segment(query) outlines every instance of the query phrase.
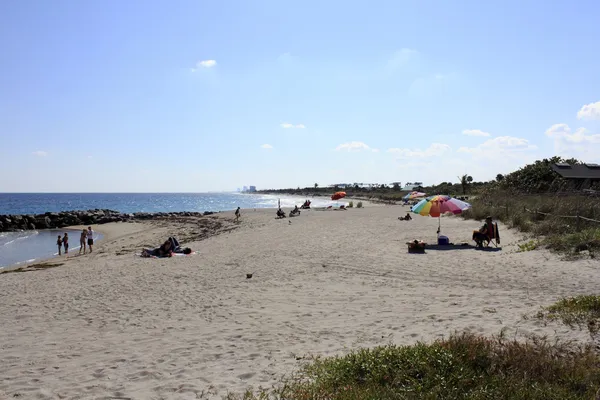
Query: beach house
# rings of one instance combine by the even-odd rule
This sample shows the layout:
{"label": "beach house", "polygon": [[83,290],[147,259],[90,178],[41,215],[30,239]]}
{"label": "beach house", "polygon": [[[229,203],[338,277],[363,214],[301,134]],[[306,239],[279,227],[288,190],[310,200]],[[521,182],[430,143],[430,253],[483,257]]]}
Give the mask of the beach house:
{"label": "beach house", "polygon": [[553,163],[552,168],[556,173],[569,182],[570,186],[575,189],[588,189],[592,187],[600,185],[600,165],[593,163],[587,163],[574,165],[566,163]]}

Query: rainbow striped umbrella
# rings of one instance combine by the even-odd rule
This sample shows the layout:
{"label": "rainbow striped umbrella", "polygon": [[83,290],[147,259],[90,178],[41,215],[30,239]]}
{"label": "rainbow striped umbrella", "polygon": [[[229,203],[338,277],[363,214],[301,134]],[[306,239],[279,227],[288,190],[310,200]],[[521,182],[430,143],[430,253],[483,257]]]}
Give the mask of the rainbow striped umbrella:
{"label": "rainbow striped umbrella", "polygon": [[418,198],[427,196],[426,195],[426,193],[419,192],[415,191],[409,193],[402,198],[405,200],[409,200]]}
{"label": "rainbow striped umbrella", "polygon": [[440,218],[442,214],[450,212],[456,215],[461,213],[466,210],[471,208],[470,204],[452,197],[445,195],[435,195],[423,199],[411,208],[411,212],[424,216],[428,216]]}

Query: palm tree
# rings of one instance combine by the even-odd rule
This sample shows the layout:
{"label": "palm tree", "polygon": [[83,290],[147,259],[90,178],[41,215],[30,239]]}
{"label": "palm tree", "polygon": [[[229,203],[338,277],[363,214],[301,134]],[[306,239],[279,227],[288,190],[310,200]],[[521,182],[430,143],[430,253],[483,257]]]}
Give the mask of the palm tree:
{"label": "palm tree", "polygon": [[465,195],[467,191],[469,185],[473,180],[473,178],[467,174],[463,174],[465,175],[458,177],[459,180],[462,188],[463,195]]}

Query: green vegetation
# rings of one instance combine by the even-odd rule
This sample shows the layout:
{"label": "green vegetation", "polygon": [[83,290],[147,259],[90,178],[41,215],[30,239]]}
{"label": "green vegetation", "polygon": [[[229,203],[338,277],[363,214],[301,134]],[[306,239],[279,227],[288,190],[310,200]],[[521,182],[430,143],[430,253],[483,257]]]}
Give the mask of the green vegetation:
{"label": "green vegetation", "polygon": [[360,202],[357,202],[357,206],[355,207],[359,208],[362,208],[363,206],[363,205],[362,201],[358,201]]}
{"label": "green vegetation", "polygon": [[539,245],[539,241],[533,240],[528,240],[530,241],[520,244],[518,244],[519,250],[519,252],[524,252],[531,251],[537,249]]}
{"label": "green vegetation", "polygon": [[349,208],[353,208],[354,206],[354,205],[353,201],[350,201],[347,207]]}
{"label": "green vegetation", "polygon": [[532,234],[538,239],[539,245],[564,254],[570,257],[580,257],[584,251],[593,258],[600,254],[600,224],[586,219],[600,220],[600,203],[597,197],[590,196],[580,191],[574,191],[575,187],[552,170],[552,163],[565,162],[572,164],[580,164],[579,160],[554,157],[550,159],[539,160],[505,176],[497,176],[496,182],[491,182],[485,187],[470,201],[473,207],[469,212],[462,214],[466,218],[481,220],[489,215],[503,222],[509,226]]}
{"label": "green vegetation", "polygon": [[600,330],[600,296],[596,295],[583,295],[569,298],[565,298],[550,306],[543,309],[537,316],[539,319],[554,320],[560,320],[565,324],[571,326],[586,326],[592,335],[596,335]]}
{"label": "green vegetation", "polygon": [[592,399],[600,388],[600,358],[591,347],[579,347],[558,343],[549,343],[539,338],[523,343],[499,337],[489,339],[469,334],[462,334],[429,344],[420,343],[410,346],[388,346],[358,350],[341,357],[314,359],[279,388],[255,393],[248,392],[242,396],[229,395],[230,400],[282,399],[295,400],[328,399],[343,400],[376,399],[380,400],[397,399],[554,399]]}

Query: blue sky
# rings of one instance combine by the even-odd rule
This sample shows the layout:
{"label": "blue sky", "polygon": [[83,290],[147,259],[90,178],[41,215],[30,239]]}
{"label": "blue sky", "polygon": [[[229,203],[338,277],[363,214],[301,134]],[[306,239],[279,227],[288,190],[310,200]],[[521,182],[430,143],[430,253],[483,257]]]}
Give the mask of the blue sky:
{"label": "blue sky", "polygon": [[144,1],[8,0],[0,2],[0,132],[2,144],[0,151],[0,191],[166,192],[232,190],[240,186],[285,187],[342,182],[447,181],[467,172],[477,180],[487,180],[539,158],[556,154],[600,162],[600,53],[598,49],[600,3],[593,1],[552,2],[542,1],[301,1]]}

